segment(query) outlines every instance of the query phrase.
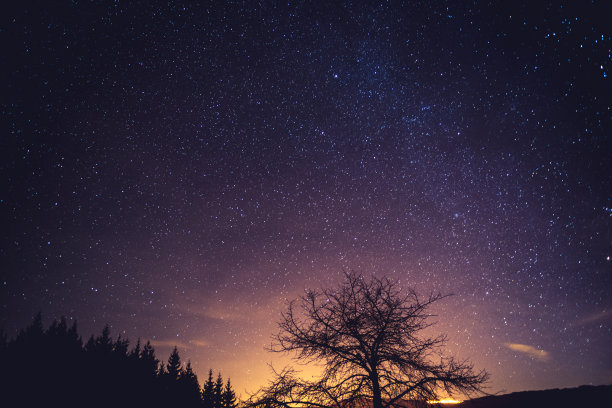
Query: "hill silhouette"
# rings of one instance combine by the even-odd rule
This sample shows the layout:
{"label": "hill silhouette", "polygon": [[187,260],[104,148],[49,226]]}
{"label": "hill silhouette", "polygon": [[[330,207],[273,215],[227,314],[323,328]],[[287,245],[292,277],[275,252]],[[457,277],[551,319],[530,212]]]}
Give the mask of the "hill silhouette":
{"label": "hill silhouette", "polygon": [[[473,408],[569,408],[596,407],[605,407],[610,405],[609,401],[612,401],[612,385],[606,385],[596,386],[585,385],[574,388],[540,390],[516,392],[507,394],[487,396],[464,401],[458,404],[428,404],[423,401],[405,400],[398,403],[401,408],[420,408],[427,407],[431,408],[440,407]],[[370,399],[358,402],[354,402],[348,406],[354,408],[367,408],[372,406]]]}
{"label": "hill silhouette", "polygon": [[[424,401],[406,400],[398,402],[397,407],[402,408],[430,408],[443,407],[448,408],[452,407],[461,408],[571,408],[594,407],[605,407],[610,405],[609,401],[612,401],[612,385],[593,386],[585,385],[575,388],[539,390],[516,392],[507,394],[482,397],[466,400],[458,404],[429,404]],[[347,404],[347,408],[372,408],[372,402],[368,398]]]}
{"label": "hill silhouette", "polygon": [[612,400],[612,385],[593,386],[586,385],[575,388],[557,389],[518,392],[497,396],[488,396],[465,401],[458,406],[464,408],[540,408],[544,407],[559,408],[565,408],[588,407],[588,406],[599,407],[608,406]]}

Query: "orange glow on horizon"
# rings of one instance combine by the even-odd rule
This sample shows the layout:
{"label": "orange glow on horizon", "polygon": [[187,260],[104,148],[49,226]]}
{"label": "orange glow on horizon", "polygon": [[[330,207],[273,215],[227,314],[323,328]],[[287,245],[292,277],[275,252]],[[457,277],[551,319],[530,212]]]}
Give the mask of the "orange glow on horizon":
{"label": "orange glow on horizon", "polygon": [[445,398],[447,399],[435,400],[430,400],[426,402],[429,404],[458,404],[462,402],[463,401],[453,399],[451,398]]}

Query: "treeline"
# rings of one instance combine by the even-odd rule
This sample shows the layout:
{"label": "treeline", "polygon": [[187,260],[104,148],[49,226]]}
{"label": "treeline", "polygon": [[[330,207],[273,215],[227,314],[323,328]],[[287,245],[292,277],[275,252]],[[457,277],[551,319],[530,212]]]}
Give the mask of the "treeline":
{"label": "treeline", "polygon": [[128,406],[165,407],[236,408],[237,404],[236,396],[229,379],[224,383],[220,372],[215,380],[211,369],[207,380],[201,388],[190,362],[183,364],[175,346],[166,364],[159,361],[150,342],[142,345],[139,339],[131,350],[128,341],[120,336],[113,340],[107,325],[98,337],[91,336],[85,345],[78,334],[76,322],[69,327],[65,318],[54,322],[45,330],[39,313],[27,328],[20,331],[16,338],[10,339],[0,332],[0,360],[3,364],[0,382],[0,406],[49,407],[119,407]]}

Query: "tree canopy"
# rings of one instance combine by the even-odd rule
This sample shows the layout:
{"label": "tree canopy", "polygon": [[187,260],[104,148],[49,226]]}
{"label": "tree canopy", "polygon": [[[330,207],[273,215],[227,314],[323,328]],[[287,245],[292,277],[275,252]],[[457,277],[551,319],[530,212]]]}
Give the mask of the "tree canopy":
{"label": "tree canopy", "polygon": [[475,372],[471,363],[442,355],[447,337],[443,335],[430,337],[424,331],[432,325],[428,308],[435,302],[443,298],[441,294],[432,294],[424,298],[418,296],[415,290],[389,278],[366,277],[354,272],[349,272],[339,287],[319,291],[313,290],[296,300],[290,302],[279,323],[279,332],[274,336],[271,352],[292,352],[298,362],[323,364],[323,373],[319,379],[303,380],[293,368],[286,368],[276,374],[275,379],[246,401],[251,407],[282,408],[303,407],[327,408],[366,404],[378,408],[400,407],[405,400],[420,401],[434,400],[440,393],[469,395],[480,392],[489,375],[484,371]]}

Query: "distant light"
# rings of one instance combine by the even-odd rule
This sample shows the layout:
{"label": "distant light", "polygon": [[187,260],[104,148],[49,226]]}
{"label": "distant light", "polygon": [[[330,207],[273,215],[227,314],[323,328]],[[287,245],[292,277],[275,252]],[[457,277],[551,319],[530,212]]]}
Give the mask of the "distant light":
{"label": "distant light", "polygon": [[426,402],[429,404],[458,404],[462,402],[462,401],[449,398],[445,399],[437,400],[430,400]]}

